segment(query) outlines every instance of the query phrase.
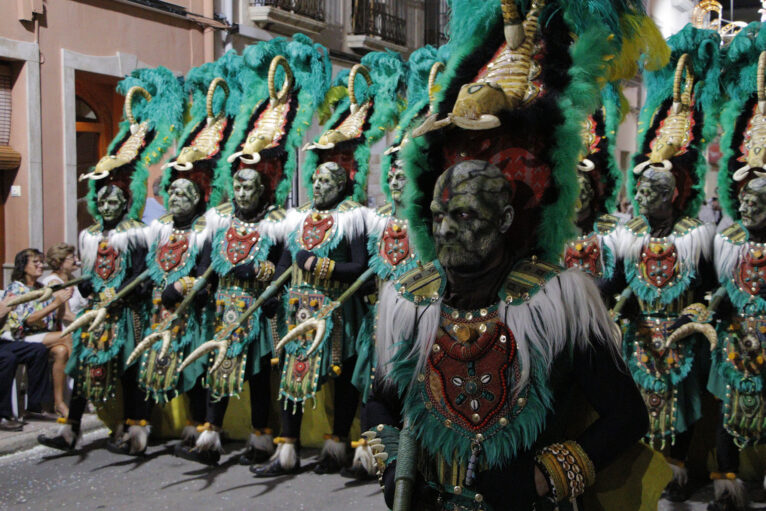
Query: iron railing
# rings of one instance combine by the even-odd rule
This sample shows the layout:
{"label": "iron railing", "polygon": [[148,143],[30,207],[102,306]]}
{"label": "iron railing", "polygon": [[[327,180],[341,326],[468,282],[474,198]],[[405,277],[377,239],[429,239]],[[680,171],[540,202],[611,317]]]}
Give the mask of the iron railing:
{"label": "iron railing", "polygon": [[406,11],[406,3],[402,0],[375,1],[371,0],[354,0],[353,7],[353,30],[354,34],[377,36],[385,40],[405,47],[407,42],[406,21],[405,15]]}
{"label": "iron railing", "polygon": [[290,12],[308,17],[318,21],[325,21],[325,4],[326,0],[250,0],[250,6],[264,6],[275,7]]}

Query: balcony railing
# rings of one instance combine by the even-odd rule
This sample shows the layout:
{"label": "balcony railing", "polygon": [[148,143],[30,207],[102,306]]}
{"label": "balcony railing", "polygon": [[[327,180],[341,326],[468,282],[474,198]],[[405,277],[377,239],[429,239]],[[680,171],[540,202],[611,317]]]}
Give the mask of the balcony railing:
{"label": "balcony railing", "polygon": [[398,1],[379,2],[366,0],[355,0],[353,15],[353,33],[361,35],[372,35],[401,46],[406,46],[407,41],[406,32],[406,20],[404,16],[404,2]]}
{"label": "balcony railing", "polygon": [[250,6],[274,7],[285,11],[304,16],[320,21],[325,21],[325,4],[326,0],[250,0]]}
{"label": "balcony railing", "polygon": [[448,39],[446,32],[447,23],[449,18],[449,10],[447,0],[426,0],[424,5],[425,11],[425,43],[438,47],[446,43]]}

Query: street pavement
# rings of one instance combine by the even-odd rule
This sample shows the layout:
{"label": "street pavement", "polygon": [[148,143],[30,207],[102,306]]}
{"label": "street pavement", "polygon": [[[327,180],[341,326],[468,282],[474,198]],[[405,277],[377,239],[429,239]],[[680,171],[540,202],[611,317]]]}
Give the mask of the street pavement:
{"label": "street pavement", "polygon": [[386,509],[377,481],[359,483],[336,475],[317,476],[310,469],[318,451],[308,451],[301,460],[305,471],[298,475],[267,479],[255,479],[246,467],[238,465],[237,460],[243,446],[241,442],[224,444],[226,452],[217,467],[208,467],[172,456],[173,441],[149,446],[146,456],[138,458],[113,454],[104,449],[108,431],[104,427],[84,436],[82,450],[75,454],[67,454],[40,446],[0,458],[0,509],[21,511],[98,510],[197,510],[332,511],[351,510],[382,511]]}
{"label": "street pavement", "polygon": [[[0,457],[0,510],[28,511],[91,510],[182,510],[329,511],[386,511],[378,481],[360,483],[335,475],[317,476],[311,470],[317,454],[317,450],[306,450],[302,457],[303,472],[298,475],[269,479],[255,479],[247,468],[236,464],[243,445],[240,441],[224,444],[225,453],[217,467],[208,467],[172,456],[174,442],[152,443],[144,457],[137,458],[112,454],[104,448],[108,432],[102,427],[87,433],[81,442],[82,448],[72,455],[29,443],[30,433],[51,432],[57,427],[51,423],[30,423],[25,427],[26,443],[12,436],[21,433],[0,433],[0,453],[8,451],[9,442],[16,442],[18,452]],[[684,504],[660,503],[658,511],[704,511],[712,494],[712,487],[708,484],[697,491],[691,501]],[[766,510],[766,503],[752,505],[751,510]]]}

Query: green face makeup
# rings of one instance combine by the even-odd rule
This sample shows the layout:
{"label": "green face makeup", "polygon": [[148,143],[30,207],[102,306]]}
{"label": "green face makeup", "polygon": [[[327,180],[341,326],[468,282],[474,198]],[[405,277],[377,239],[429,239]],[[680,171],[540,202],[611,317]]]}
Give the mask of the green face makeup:
{"label": "green face makeup", "polygon": [[192,181],[182,178],[175,180],[168,189],[168,211],[179,221],[189,220],[196,212],[201,196],[196,186]]}
{"label": "green face makeup", "polygon": [[663,171],[656,171],[651,169],[644,172],[641,176],[637,185],[635,199],[638,205],[639,213],[645,216],[649,219],[656,218],[666,218],[672,215],[673,207],[672,203],[675,186],[675,179],[671,172]]}
{"label": "green face makeup", "polygon": [[119,188],[115,186],[108,185],[100,189],[97,196],[97,209],[106,224],[115,224],[124,216],[127,210],[128,201],[123,191]]}
{"label": "green face makeup", "polygon": [[330,209],[340,202],[343,197],[346,187],[347,177],[344,169],[334,162],[328,162],[317,167],[313,177],[313,203],[315,208],[320,209]]}
{"label": "green face makeup", "polygon": [[766,230],[766,178],[758,178],[749,182],[742,191],[739,198],[740,204],[739,209],[742,225],[750,231],[762,231]]}
{"label": "green face makeup", "polygon": [[247,216],[257,212],[264,189],[260,174],[252,168],[244,168],[235,173],[233,180],[233,199],[239,211]]}
{"label": "green face makeup", "polygon": [[400,160],[396,160],[389,171],[387,180],[392,200],[395,204],[400,205],[401,203],[403,193],[406,182],[406,177],[403,168],[403,162]]}
{"label": "green face makeup", "polygon": [[590,180],[587,176],[582,173],[578,173],[578,179],[579,191],[578,200],[576,201],[575,210],[578,221],[587,218],[590,214],[595,192]]}
{"label": "green face makeup", "polygon": [[513,219],[513,209],[511,205],[512,193],[509,184],[497,167],[482,161],[465,161],[452,167],[439,177],[435,188],[434,197],[430,207],[433,217],[432,230],[438,259],[444,267],[468,270],[480,268],[483,262],[498,248]]}

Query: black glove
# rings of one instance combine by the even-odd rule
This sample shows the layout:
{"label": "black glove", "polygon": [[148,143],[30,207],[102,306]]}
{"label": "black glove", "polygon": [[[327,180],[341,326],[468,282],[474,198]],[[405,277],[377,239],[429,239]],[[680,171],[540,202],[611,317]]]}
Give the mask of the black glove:
{"label": "black glove", "polygon": [[274,318],[279,309],[280,305],[280,300],[276,297],[271,297],[263,303],[262,307],[262,311],[266,318]]}
{"label": "black glove", "polygon": [[684,325],[692,322],[692,318],[687,315],[681,315],[671,326],[668,330],[668,334],[672,333],[679,328]]}
{"label": "black glove", "polygon": [[163,290],[161,298],[162,304],[166,309],[171,309],[183,300],[183,294],[175,289],[174,285],[170,284]]}
{"label": "black glove", "polygon": [[231,271],[232,275],[236,278],[240,280],[249,280],[253,278],[255,274],[254,262],[250,262],[235,266]]}
{"label": "black glove", "polygon": [[77,284],[78,291],[80,292],[81,296],[85,297],[89,297],[93,293],[94,289],[92,282],[89,278]]}
{"label": "black glove", "polygon": [[[422,475],[418,472],[413,488],[412,503],[412,509],[427,511],[436,511],[441,508],[437,504],[437,500],[439,496],[438,492],[426,483]],[[387,506],[390,510],[393,506],[395,490],[395,481],[396,461],[393,461],[384,471],[382,478],[384,497]]]}
{"label": "black glove", "polygon": [[311,257],[315,258],[313,262],[309,271],[313,271],[316,266],[318,258],[310,251],[304,250],[300,250],[295,257],[297,263],[300,269],[304,270],[306,261]]}

